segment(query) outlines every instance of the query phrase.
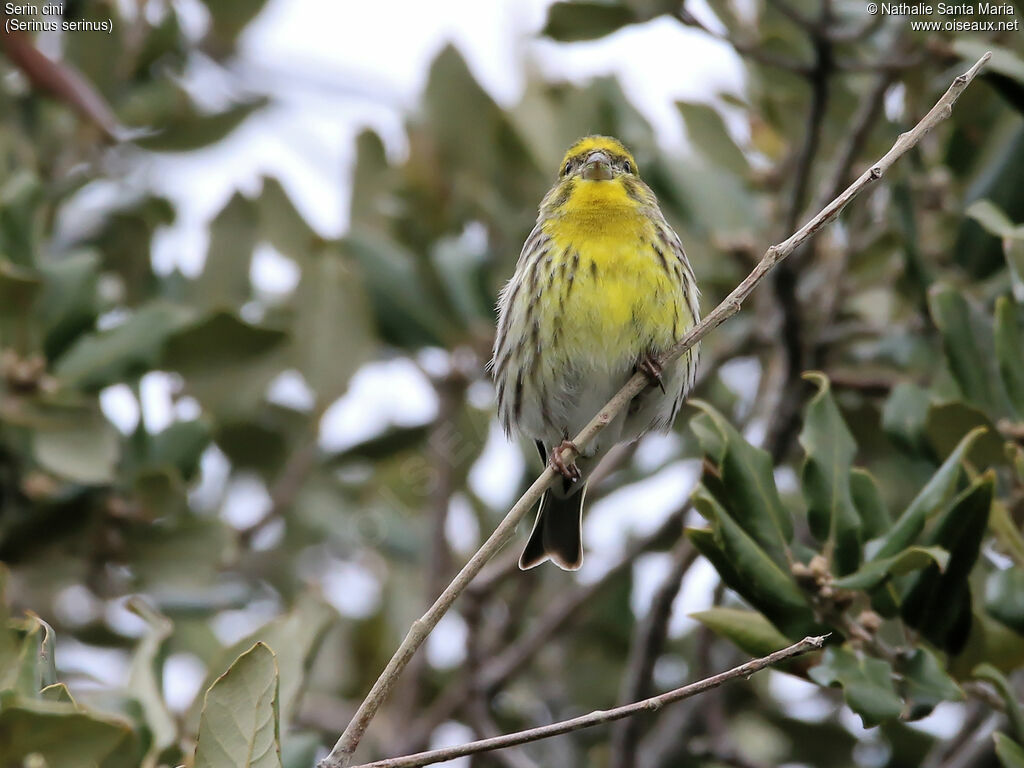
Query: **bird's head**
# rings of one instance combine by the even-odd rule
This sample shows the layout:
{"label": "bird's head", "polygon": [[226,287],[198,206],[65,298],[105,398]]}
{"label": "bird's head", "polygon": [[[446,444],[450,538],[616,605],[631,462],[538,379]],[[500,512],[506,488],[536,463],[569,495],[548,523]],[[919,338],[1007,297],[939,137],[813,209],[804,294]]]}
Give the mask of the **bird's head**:
{"label": "bird's head", "polygon": [[561,180],[574,177],[587,181],[611,181],[622,175],[635,177],[637,172],[635,160],[627,148],[616,138],[595,135],[582,138],[571,146],[562,160],[560,175]]}
{"label": "bird's head", "polygon": [[594,135],[577,140],[567,151],[560,166],[559,177],[541,205],[542,215],[559,216],[572,212],[582,216],[609,215],[615,212],[637,211],[655,204],[653,194],[638,176],[636,162],[629,150],[616,138]]}

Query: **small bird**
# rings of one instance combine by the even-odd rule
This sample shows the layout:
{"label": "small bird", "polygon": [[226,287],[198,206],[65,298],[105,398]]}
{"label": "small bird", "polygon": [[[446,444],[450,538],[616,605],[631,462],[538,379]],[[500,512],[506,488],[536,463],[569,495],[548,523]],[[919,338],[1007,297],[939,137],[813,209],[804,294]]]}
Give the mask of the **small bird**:
{"label": "small bird", "polygon": [[[541,202],[537,222],[523,247],[514,275],[500,293],[498,324],[491,365],[496,384],[499,417],[508,435],[517,432],[534,441],[543,461],[548,462],[563,476],[542,496],[534,525],[518,566],[527,570],[549,559],[567,571],[582,566],[582,508],[588,476],[615,443],[637,439],[649,430],[670,428],[695,379],[698,350],[694,347],[663,370],[657,359],[699,320],[699,290],[679,238],[667,223],[650,188],[639,178],[634,157],[618,139],[603,136],[586,136],[571,146],[563,159],[557,181]],[[562,461],[562,450],[577,447],[570,441],[637,370],[646,374],[651,382],[570,465]]]}

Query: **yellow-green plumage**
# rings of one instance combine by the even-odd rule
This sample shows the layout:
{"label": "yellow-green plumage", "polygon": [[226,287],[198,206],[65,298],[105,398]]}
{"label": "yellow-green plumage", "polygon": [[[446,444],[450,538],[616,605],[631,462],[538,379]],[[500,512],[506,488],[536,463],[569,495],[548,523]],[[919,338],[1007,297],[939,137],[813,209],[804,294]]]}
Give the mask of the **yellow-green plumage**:
{"label": "yellow-green plumage", "polygon": [[[543,457],[563,440],[571,438],[628,379],[644,359],[659,355],[694,324],[698,315],[697,287],[679,239],[667,224],[650,189],[637,177],[634,158],[617,139],[595,136],[580,139],[566,154],[559,179],[541,203],[537,224],[525,244],[514,275],[502,293],[493,361],[500,417],[507,431],[516,430],[537,442]],[[648,388],[602,432],[578,460],[582,480],[557,483],[542,501],[537,522],[520,566],[531,567],[549,557],[564,568],[577,568],[583,559],[578,526],[586,477],[613,444],[634,439],[652,428],[668,428],[694,381],[696,349],[664,369],[660,388]]]}

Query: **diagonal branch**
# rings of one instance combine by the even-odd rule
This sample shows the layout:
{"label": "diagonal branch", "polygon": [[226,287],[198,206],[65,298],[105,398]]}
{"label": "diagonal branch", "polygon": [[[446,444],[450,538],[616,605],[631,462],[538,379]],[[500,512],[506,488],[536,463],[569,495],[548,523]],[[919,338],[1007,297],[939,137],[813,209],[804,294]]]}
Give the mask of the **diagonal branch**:
{"label": "diagonal branch", "polygon": [[[801,228],[784,241],[769,248],[751,273],[713,310],[670,348],[659,360],[663,365],[674,360],[691,348],[702,338],[739,311],[744,301],[775,266],[839,215],[849,202],[882,177],[895,162],[917,144],[933,128],[951,115],[953,104],[986,64],[992,54],[986,53],[965,73],[957,77],[932,108],[912,130],[900,135],[887,153]],[[556,478],[556,471],[549,465],[516,503],[490,536],[423,616],[413,624],[403,641],[369,692],[329,755],[319,762],[319,768],[344,768],[351,764],[352,756],[366,729],[410,659],[442,617],[477,574],[514,533],[516,527]],[[634,375],[572,441],[582,450],[649,384],[643,372]],[[562,452],[563,460],[572,461],[577,455],[571,448]]]}
{"label": "diagonal branch", "polygon": [[788,647],[761,658],[750,661],[725,672],[662,694],[608,710],[599,710],[571,719],[510,734],[402,757],[387,759],[366,764],[357,768],[415,768],[461,757],[527,743],[614,721],[644,712],[655,711],[666,705],[689,698],[716,688],[729,681],[739,678],[745,678],[780,661],[821,648],[827,636],[806,638]]}

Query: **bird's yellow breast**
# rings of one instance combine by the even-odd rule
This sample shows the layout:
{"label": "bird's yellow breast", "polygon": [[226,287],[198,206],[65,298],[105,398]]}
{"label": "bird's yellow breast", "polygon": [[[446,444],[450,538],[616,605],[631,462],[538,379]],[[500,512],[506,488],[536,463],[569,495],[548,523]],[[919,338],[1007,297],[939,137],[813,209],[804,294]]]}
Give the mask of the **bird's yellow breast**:
{"label": "bird's yellow breast", "polygon": [[549,257],[544,264],[545,278],[561,290],[546,291],[538,306],[541,338],[553,349],[564,350],[566,358],[586,358],[601,366],[616,367],[647,352],[665,349],[692,324],[684,292],[670,265],[675,256],[667,250],[653,221],[617,182],[586,182],[576,185],[570,202],[542,226],[550,240]]}

